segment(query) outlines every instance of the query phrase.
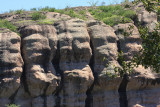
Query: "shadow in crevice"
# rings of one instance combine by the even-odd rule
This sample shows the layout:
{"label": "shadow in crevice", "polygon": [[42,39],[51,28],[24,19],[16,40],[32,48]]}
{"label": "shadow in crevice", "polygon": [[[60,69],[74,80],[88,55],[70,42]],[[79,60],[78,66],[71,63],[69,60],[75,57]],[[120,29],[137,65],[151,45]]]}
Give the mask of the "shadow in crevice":
{"label": "shadow in crevice", "polygon": [[[119,99],[120,107],[128,107],[128,102],[126,89],[129,81],[128,79],[128,75],[126,73],[123,77],[123,78],[118,89],[119,97]],[[120,42],[118,39],[117,44],[118,51],[120,54],[121,51]],[[119,59],[118,57],[118,62],[121,66],[122,64],[122,63]]]}
{"label": "shadow in crevice", "polygon": [[128,81],[128,76],[125,74],[119,87],[118,91],[119,95],[119,99],[120,107],[128,107],[127,93],[126,90],[129,80]]}
{"label": "shadow in crevice", "polygon": [[94,76],[94,81],[90,88],[86,91],[87,99],[86,97],[85,103],[85,107],[93,107],[93,96],[92,91],[94,87],[95,83],[96,76],[94,70],[94,50],[92,41],[90,39],[90,46],[92,50],[92,54],[89,64],[90,67]]}
{"label": "shadow in crevice", "polygon": [[59,63],[60,61],[60,52],[59,48],[60,50],[59,45],[59,41],[57,41],[57,48],[56,53],[52,61],[52,63],[55,69],[56,73],[56,76],[60,79],[57,80],[58,86],[59,87],[57,87],[55,92],[53,92],[53,94],[55,97],[55,104],[56,102],[55,107],[60,107],[61,105],[61,99],[60,95],[59,95],[62,90],[63,86],[63,74],[61,70],[60,69]]}

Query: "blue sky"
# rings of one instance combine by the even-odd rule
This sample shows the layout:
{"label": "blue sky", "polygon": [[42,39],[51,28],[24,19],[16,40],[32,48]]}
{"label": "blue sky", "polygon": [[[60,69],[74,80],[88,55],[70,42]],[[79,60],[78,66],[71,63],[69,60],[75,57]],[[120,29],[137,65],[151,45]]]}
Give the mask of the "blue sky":
{"label": "blue sky", "polygon": [[99,5],[104,1],[108,6],[108,4],[119,3],[125,0],[1,0],[0,7],[0,13],[8,12],[8,11],[12,10],[16,10],[21,9],[30,10],[32,8],[36,8],[48,6],[51,7],[55,7],[57,9],[61,9],[66,7],[67,6],[71,7],[80,6],[88,6],[90,5],[89,2],[94,2],[98,1],[98,5]]}

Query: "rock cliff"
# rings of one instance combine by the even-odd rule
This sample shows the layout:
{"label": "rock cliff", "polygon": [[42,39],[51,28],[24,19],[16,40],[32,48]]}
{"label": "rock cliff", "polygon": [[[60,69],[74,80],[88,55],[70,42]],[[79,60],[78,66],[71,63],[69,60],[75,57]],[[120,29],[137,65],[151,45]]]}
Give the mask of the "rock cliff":
{"label": "rock cliff", "polygon": [[[134,68],[134,73],[130,77],[124,76],[124,78],[118,77],[114,79],[107,75],[110,73],[115,73],[114,66],[121,66],[118,60],[118,52],[123,51],[126,61],[130,61],[134,54],[138,53],[142,43],[136,24],[132,23],[119,24],[111,27],[99,21],[93,20],[86,21],[76,18],[72,18],[66,15],[60,15],[59,13],[49,12],[47,14],[49,18],[55,20],[54,24],[50,25],[40,25],[35,23],[18,25],[20,36],[14,32],[5,29],[1,29],[0,36],[0,107],[5,107],[5,104],[10,104],[14,103],[23,107],[134,107],[138,107],[142,106],[147,107],[156,107],[160,106],[160,75],[153,73],[150,69],[146,69],[141,66]],[[152,30],[152,23],[158,21],[154,13],[148,13],[144,9],[143,12],[138,13],[140,22],[146,26],[151,26]],[[1,18],[12,20],[14,22],[22,17],[12,16],[14,15],[0,15]],[[133,26],[132,32],[128,31],[129,26]],[[128,32],[131,36],[126,36],[123,31]]]}

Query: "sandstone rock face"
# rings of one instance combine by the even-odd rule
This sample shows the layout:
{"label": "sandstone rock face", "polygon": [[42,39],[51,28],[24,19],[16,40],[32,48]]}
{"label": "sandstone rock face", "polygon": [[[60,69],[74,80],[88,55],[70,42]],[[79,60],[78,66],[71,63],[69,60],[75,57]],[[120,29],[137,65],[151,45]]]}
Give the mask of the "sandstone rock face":
{"label": "sandstone rock face", "polygon": [[[134,68],[134,73],[128,81],[127,86],[125,91],[127,95],[126,97],[128,104],[129,107],[152,107],[157,106],[159,103],[159,98],[160,94],[158,94],[159,84],[158,76],[156,74],[152,73],[150,69],[146,69],[141,66],[137,66],[139,67]],[[116,33],[118,38],[119,38],[119,45],[120,51],[123,51],[126,62],[127,61],[131,60],[134,55],[137,54],[142,47],[141,45],[142,45],[139,33],[137,29],[133,24],[129,23],[127,24],[119,24],[115,26],[114,25],[115,33]],[[154,98],[153,97],[152,95],[155,95]],[[151,99],[153,99],[155,100],[151,101]],[[132,26],[132,29],[129,28]],[[125,34],[129,34],[130,35],[125,35]],[[153,89],[151,88],[156,87]]]}
{"label": "sandstone rock face", "polygon": [[26,27],[21,30],[22,38],[23,38],[22,41],[23,46],[22,48],[25,64],[25,68],[24,70],[26,79],[25,80],[26,86],[24,86],[30,97],[31,96],[33,98],[32,103],[32,107],[43,107],[44,105],[44,100],[48,95],[52,95],[58,85],[57,81],[58,79],[56,75],[56,71],[55,71],[54,67],[51,62],[55,54],[57,47],[57,42],[56,29],[55,31],[54,27],[45,25],[42,26],[36,25],[32,26],[28,26]]}
{"label": "sandstone rock face", "polygon": [[134,7],[134,11],[135,9],[137,13],[138,20],[141,24],[143,26],[148,27],[151,31],[155,29],[154,28],[157,26],[155,25],[159,22],[157,22],[158,18],[156,14],[157,13],[151,12],[146,11],[143,5],[143,3],[140,3]]}
{"label": "sandstone rock face", "polygon": [[126,24],[119,24],[113,27],[115,30],[115,32],[119,40],[118,42],[119,46],[119,51],[122,51],[126,60],[127,62],[127,60],[131,60],[134,55],[137,54],[138,54],[138,53],[141,48],[142,41],[140,37],[140,35],[137,28],[134,24],[130,23]]}
{"label": "sandstone rock face", "polygon": [[5,104],[10,103],[10,101],[20,86],[20,78],[22,74],[23,68],[23,60],[22,60],[20,47],[21,39],[16,33],[11,32],[7,32],[5,33],[0,33],[0,107],[4,107]]}
{"label": "sandstone rock face", "polygon": [[[47,19],[55,20],[54,25],[34,25],[34,23],[23,26],[20,25],[19,29],[21,37],[16,34],[6,29],[0,28],[0,36],[0,107],[5,107],[5,104],[14,103],[23,107],[155,107],[160,105],[160,96],[159,92],[160,86],[159,82],[160,78],[159,74],[153,73],[151,68],[146,69],[140,65],[134,69],[134,73],[130,76],[124,75],[123,78],[111,76],[116,74],[114,67],[120,67],[122,65],[118,59],[118,53],[123,51],[125,59],[125,61],[130,61],[135,54],[137,54],[142,47],[142,41],[137,28],[133,23],[119,24],[111,27],[101,22],[94,20],[85,21],[61,14],[53,12],[46,12]],[[152,26],[152,22],[157,18],[151,13],[148,14],[143,8],[144,13],[141,11],[139,19],[146,26]],[[12,20],[14,16],[10,15],[8,20]]]}
{"label": "sandstone rock face", "polygon": [[57,22],[55,25],[58,32],[59,48],[59,52],[60,56],[59,63],[60,70],[62,71],[63,79],[63,87],[61,95],[63,95],[61,106],[71,107],[83,107],[85,106],[86,92],[93,82],[94,79],[91,68],[90,68],[89,64],[92,53],[90,45],[90,38],[86,28],[86,25],[84,21],[77,19],[72,19],[67,21]]}
{"label": "sandstone rock face", "polygon": [[[90,21],[89,23],[88,21],[89,33],[91,38],[94,54],[93,64],[92,64],[94,72],[96,79],[96,84],[94,85],[93,92],[93,106],[96,107],[118,107],[119,105],[119,98],[118,91],[117,91],[121,81],[119,78],[112,80],[111,77],[109,77],[108,73],[113,73],[114,75],[114,70],[113,65],[118,66],[120,66],[119,65],[117,61],[118,50],[117,45],[117,39],[118,39],[114,32],[114,29],[109,26],[103,24],[96,21]],[[115,84],[112,84],[113,80]],[[105,57],[105,61],[104,59]]]}

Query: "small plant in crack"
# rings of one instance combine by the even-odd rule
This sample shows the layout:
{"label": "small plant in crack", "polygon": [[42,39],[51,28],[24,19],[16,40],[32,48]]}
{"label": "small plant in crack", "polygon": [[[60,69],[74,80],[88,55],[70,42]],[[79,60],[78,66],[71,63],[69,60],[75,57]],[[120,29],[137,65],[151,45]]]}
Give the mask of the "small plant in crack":
{"label": "small plant in crack", "polygon": [[[114,72],[111,72],[107,70],[105,73],[105,75],[106,75],[108,80],[113,80],[111,79],[117,78],[118,75]],[[105,57],[103,58],[103,62],[107,63],[105,65],[106,68],[109,68],[110,64],[111,64],[109,60]],[[111,70],[112,70],[112,69],[111,68]]]}
{"label": "small plant in crack", "polygon": [[118,60],[121,66],[122,67],[116,67],[115,65],[114,69],[116,73],[117,72],[118,73],[120,77],[122,77],[126,74],[129,75],[133,72],[133,68],[136,67],[136,63],[134,61],[134,57],[133,60],[129,61],[125,61],[125,58],[123,52],[121,51],[118,55]]}
{"label": "small plant in crack", "polygon": [[12,104],[8,104],[4,106],[8,107],[20,107],[20,105]]}
{"label": "small plant in crack", "polygon": [[129,28],[128,26],[127,30],[119,28],[117,31],[118,35],[120,33],[121,34],[125,36],[125,37],[132,36],[134,27],[133,25],[129,25]]}

